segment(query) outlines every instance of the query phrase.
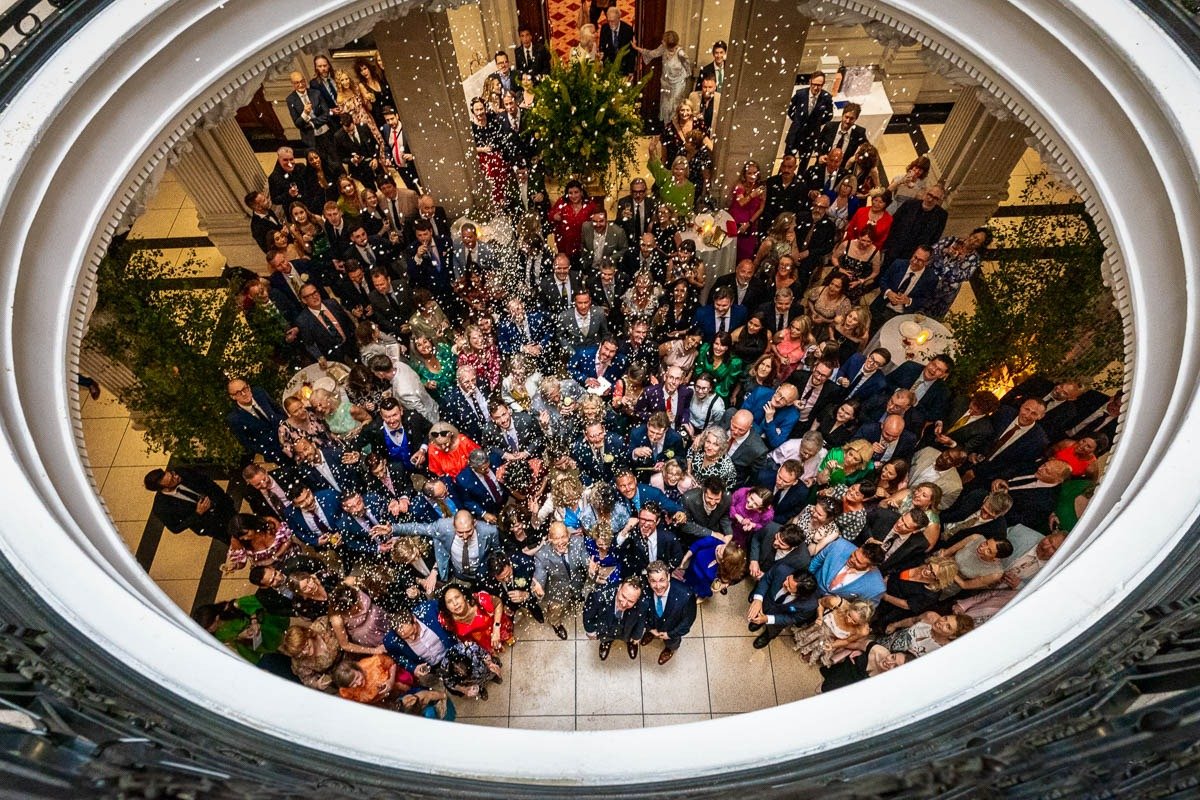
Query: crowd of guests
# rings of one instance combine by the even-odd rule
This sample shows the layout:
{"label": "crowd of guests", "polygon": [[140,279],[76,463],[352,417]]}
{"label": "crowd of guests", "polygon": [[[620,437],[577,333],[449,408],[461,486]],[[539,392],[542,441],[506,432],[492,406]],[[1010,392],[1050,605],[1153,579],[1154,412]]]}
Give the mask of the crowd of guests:
{"label": "crowd of guests", "polygon": [[[611,221],[603,203],[572,180],[553,204],[528,160],[518,160],[490,226],[512,226],[511,245],[483,241],[472,222],[454,229],[431,193],[399,172],[400,160],[320,162],[345,171],[328,195],[288,148],[281,149],[269,192],[248,196],[270,277],[247,280],[242,303],[247,322],[281,366],[319,365],[328,374],[280,402],[237,376],[229,381],[229,427],[245,447],[245,513],[204,473],[181,469],[147,473],[155,514],[173,531],[188,529],[229,543],[225,571],[247,570],[257,594],[196,611],[199,622],[247,658],[325,692],[410,713],[450,718],[449,695],[486,699],[523,615],[565,640],[577,615],[603,661],[617,642],[631,659],[656,642],[657,664],[667,664],[692,630],[699,602],[733,591],[759,649],[786,632],[799,657],[821,668],[827,689],[893,668],[959,638],[1000,610],[1052,557],[1084,510],[1113,437],[1122,403],[1075,380],[1031,376],[1003,395],[952,391],[953,358],[943,354],[921,364],[867,343],[883,321],[903,312],[943,313],[990,240],[985,228],[964,240],[943,238],[945,187],[925,182],[929,162],[919,158],[906,175],[884,186],[873,147],[855,132],[853,104],[829,124],[818,72],[790,107],[789,154],[769,180],[749,161],[730,195],[739,259],[734,272],[712,281],[681,228],[668,190],[635,178]],[[397,204],[399,182],[420,193],[414,214]],[[689,135],[669,125],[658,148],[685,147]],[[537,62],[523,30],[517,65]]]}

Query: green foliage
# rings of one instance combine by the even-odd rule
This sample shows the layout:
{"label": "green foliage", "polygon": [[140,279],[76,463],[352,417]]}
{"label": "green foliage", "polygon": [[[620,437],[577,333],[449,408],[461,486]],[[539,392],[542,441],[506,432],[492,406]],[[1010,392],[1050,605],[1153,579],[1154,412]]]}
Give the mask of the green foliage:
{"label": "green foliage", "polygon": [[[1113,304],[1112,291],[1104,284],[1101,267],[1105,251],[1090,220],[1081,212],[992,220],[996,237],[992,245],[1000,263],[996,269],[981,273],[986,292],[978,293],[976,307],[971,314],[950,314],[945,321],[955,335],[957,347],[954,380],[960,391],[1005,386],[1035,371],[1056,379],[1075,377],[1093,380],[1098,389],[1120,386],[1123,351],[1122,321]],[[1062,190],[1044,172],[1030,177],[1020,198],[1025,205],[1053,204]]]}
{"label": "green foliage", "polygon": [[571,177],[593,177],[599,179],[607,192],[614,176],[627,176],[633,164],[636,141],[643,129],[639,109],[640,94],[648,76],[639,82],[629,83],[619,70],[621,54],[605,66],[584,61],[554,62],[550,73],[534,90],[534,104],[529,113],[530,130],[542,146],[542,164],[550,177],[563,181]]}
{"label": "green foliage", "polygon": [[224,423],[230,405],[225,386],[229,376],[241,376],[275,394],[281,386],[282,374],[270,359],[271,343],[253,335],[236,312],[238,283],[211,289],[189,287],[180,280],[195,277],[201,264],[192,255],[176,266],[165,261],[160,251],[136,250],[126,246],[110,253],[100,265],[98,276],[98,301],[84,345],[129,368],[139,381],[129,389],[117,389],[119,400],[144,417],[147,441],[184,462],[236,463],[242,449]]}

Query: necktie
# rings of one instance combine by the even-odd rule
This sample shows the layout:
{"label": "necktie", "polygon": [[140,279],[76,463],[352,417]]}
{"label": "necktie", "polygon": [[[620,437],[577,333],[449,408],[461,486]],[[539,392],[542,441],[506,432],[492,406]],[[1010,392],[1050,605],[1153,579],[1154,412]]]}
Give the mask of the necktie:
{"label": "necktie", "polygon": [[269,421],[266,415],[258,405],[255,403],[247,407],[245,406],[241,407],[253,416],[261,421],[265,422]]}
{"label": "necktie", "polygon": [[283,505],[277,496],[270,490],[266,490],[264,494],[268,504],[276,513],[281,518],[283,517],[284,513]]}
{"label": "necktie", "polygon": [[403,218],[401,213],[396,205],[394,201],[390,201],[389,205],[391,212],[392,221],[394,230],[398,231]]}
{"label": "necktie", "polygon": [[337,90],[335,85],[332,79],[327,78],[325,82],[326,87],[330,97],[336,102],[337,94]]}
{"label": "necktie", "polygon": [[560,281],[560,294],[561,298],[565,303],[568,299],[567,290],[567,281]]}
{"label": "necktie", "polygon": [[842,128],[839,128],[839,134],[835,142],[835,148],[844,150],[845,141],[848,131]]}
{"label": "necktie", "polygon": [[643,232],[642,227],[640,209],[640,203],[634,203],[633,218],[635,230],[640,238]]}
{"label": "necktie", "polygon": [[376,262],[372,248],[368,246],[360,246],[359,249],[360,253],[363,257],[368,266],[374,266]]}
{"label": "necktie", "polygon": [[499,488],[493,480],[489,471],[481,476],[488,489],[489,493],[495,501],[499,501],[501,497],[501,493]]}
{"label": "necktie", "polygon": [[395,165],[399,167],[403,165],[403,148],[401,144],[401,139],[399,131],[392,131],[392,147]]}
{"label": "necktie", "polygon": [[777,313],[777,330],[783,330],[786,325],[786,315],[782,313]]}
{"label": "necktie", "polygon": [[319,532],[324,533],[328,533],[332,532],[331,529],[323,519],[319,506],[313,509],[312,516]]}
{"label": "necktie", "polygon": [[398,313],[400,309],[399,301],[396,296],[394,291],[388,293],[387,297],[390,305],[394,312]]}
{"label": "necktie", "polygon": [[519,447],[518,438],[514,429],[506,432],[506,439],[511,452],[517,452]]}
{"label": "necktie", "polygon": [[665,605],[665,596],[656,596],[656,613],[658,617],[662,617],[664,615]]}
{"label": "necktie", "polygon": [[1013,424],[997,439],[990,452],[988,457],[990,458],[1000,451],[1014,436],[1018,429],[1017,425]]}
{"label": "necktie", "polygon": [[471,568],[470,543],[469,541],[463,543],[462,558],[462,568],[463,572],[469,572]]}
{"label": "necktie", "polygon": [[847,398],[851,398],[861,386],[865,374],[861,369],[858,374],[851,383],[847,394]]}
{"label": "necktie", "polygon": [[955,432],[965,426],[970,421],[970,416],[969,412],[958,419],[946,432],[949,433]]}
{"label": "necktie", "polygon": [[320,316],[329,334],[341,339],[345,338],[340,326],[334,317],[328,310],[323,308],[321,312]]}
{"label": "necktie", "polygon": [[718,333],[724,332],[726,331],[727,317],[723,316],[718,319]]}
{"label": "necktie", "polygon": [[898,287],[897,292],[901,294],[905,293],[910,285],[914,276],[912,272],[908,270]]}
{"label": "necktie", "polygon": [[571,575],[570,564],[566,554],[564,553],[559,556],[561,560],[564,571],[569,581]]}
{"label": "necktie", "polygon": [[533,59],[532,54],[531,48],[525,48],[525,59],[527,67],[531,67]]}
{"label": "necktie", "polygon": [[674,415],[674,393],[666,396],[665,403],[665,409],[669,419],[673,419]]}

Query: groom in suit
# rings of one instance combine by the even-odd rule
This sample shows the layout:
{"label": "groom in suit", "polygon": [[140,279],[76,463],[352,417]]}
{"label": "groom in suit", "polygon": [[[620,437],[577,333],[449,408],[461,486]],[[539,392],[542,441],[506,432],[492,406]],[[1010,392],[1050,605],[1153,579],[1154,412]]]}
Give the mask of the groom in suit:
{"label": "groom in suit", "polygon": [[646,631],[640,645],[645,646],[655,639],[663,640],[664,646],[658,658],[658,665],[664,665],[671,659],[681,643],[682,637],[688,633],[694,623],[697,609],[695,596],[691,589],[681,581],[672,578],[667,564],[659,559],[647,566],[647,580],[650,590]]}

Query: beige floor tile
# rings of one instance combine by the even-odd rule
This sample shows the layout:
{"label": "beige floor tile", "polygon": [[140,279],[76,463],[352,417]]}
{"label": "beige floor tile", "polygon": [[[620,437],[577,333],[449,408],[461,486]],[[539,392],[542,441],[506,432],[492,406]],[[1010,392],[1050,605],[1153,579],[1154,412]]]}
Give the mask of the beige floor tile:
{"label": "beige floor tile", "polygon": [[177,263],[182,264],[190,258],[193,262],[194,275],[198,277],[219,277],[227,263],[226,259],[219,249],[214,247],[201,247],[182,251]]}
{"label": "beige floor tile", "polygon": [[786,634],[771,642],[770,647],[777,701],[781,704],[792,702],[818,694],[822,678],[818,667],[805,663],[793,649],[794,639]]}
{"label": "beige floor tile", "polygon": [[617,730],[643,727],[642,715],[637,714],[630,715],[585,715],[576,717],[576,731],[594,731]]}
{"label": "beige floor tile", "polygon": [[158,262],[167,266],[172,267],[176,265],[181,257],[186,251],[182,248],[164,248],[158,251],[159,255],[154,256]]}
{"label": "beige floor tile", "polygon": [[254,594],[258,587],[250,583],[246,576],[248,571],[242,571],[220,581],[219,587],[214,600],[218,602],[233,599],[237,599]]}
{"label": "beige floor tile", "polygon": [[150,448],[144,432],[136,429],[131,424],[124,433],[117,451],[112,461],[112,466],[135,466],[144,467],[148,470],[159,467],[165,467],[169,459],[169,453],[156,448]]}
{"label": "beige floor tile", "polygon": [[703,633],[706,638],[719,637],[745,637],[755,635],[748,631],[745,614],[749,607],[746,598],[749,592],[749,584],[744,582],[730,588],[727,595],[715,594],[699,607],[703,622]]}
{"label": "beige floor tile", "polygon": [[642,649],[641,689],[643,712],[647,714],[692,713],[708,713],[710,709],[707,687],[708,679],[704,643],[704,639],[686,637],[671,661],[661,666],[656,663],[662,647],[654,643]]}
{"label": "beige floor tile", "polygon": [[551,641],[529,641],[514,649],[510,657],[512,668],[510,716],[549,715],[569,715],[573,718],[575,711],[575,642]]}
{"label": "beige floor tile", "polygon": [[199,581],[194,579],[191,580],[167,580],[157,581],[158,585],[181,609],[190,615],[194,603]]}
{"label": "beige floor tile", "polygon": [[[560,641],[551,627],[547,624],[537,622],[525,614],[521,614],[515,624],[515,636],[518,642],[527,641]],[[569,640],[575,637],[575,619],[565,621],[564,626],[568,630]]]}
{"label": "beige floor tile", "polygon": [[[509,728],[509,718],[506,716],[494,717],[465,717],[460,714],[456,717],[456,721],[471,725],[498,728]],[[456,710],[461,707],[461,698],[453,698]]]}
{"label": "beige floor tile", "polygon": [[80,415],[83,420],[92,419],[122,417],[127,418],[130,411],[121,403],[113,393],[101,386],[101,394],[99,399],[93,400],[85,390],[80,389],[81,405]]}
{"label": "beige floor tile", "polygon": [[131,230],[131,238],[160,238],[169,236],[172,227],[178,214],[178,209],[161,209],[157,210],[148,210],[138,217]]}
{"label": "beige floor tile", "polygon": [[94,469],[105,468],[112,465],[124,434],[128,426],[128,419],[119,417],[82,419],[83,432],[86,450],[89,462]]}
{"label": "beige floor tile", "polygon": [[887,175],[892,177],[903,174],[908,164],[916,158],[916,151],[908,134],[887,134],[882,137],[879,146],[880,156]]}
{"label": "beige floor tile", "polygon": [[582,715],[627,714],[642,714],[640,659],[630,659],[623,643],[615,642],[607,660],[603,662],[599,659],[597,644],[589,641],[576,641],[576,713]]}
{"label": "beige floor tile", "polygon": [[131,553],[136,554],[137,549],[145,529],[145,520],[141,521],[126,521],[114,523],[115,527]]}
{"label": "beige floor tile", "polygon": [[706,721],[710,719],[710,715],[706,713],[694,713],[692,714],[646,714],[643,718],[643,726],[647,728],[691,723],[696,722]]}
{"label": "beige floor tile", "polygon": [[147,203],[147,210],[164,210],[169,209],[178,210],[188,197],[183,185],[176,181],[163,181],[159,186],[155,194]]}
{"label": "beige floor tile", "polygon": [[753,649],[748,641],[737,638],[705,639],[711,710],[716,713],[751,711],[776,705],[776,695],[769,651]]}
{"label": "beige floor tile", "polygon": [[515,728],[533,730],[564,731],[575,731],[575,716],[511,716],[509,720],[508,728]]}
{"label": "beige floor tile", "polygon": [[149,571],[150,576],[156,580],[199,579],[203,574],[203,570],[212,542],[211,538],[198,536],[188,531],[176,535],[164,530]]}
{"label": "beige floor tile", "polygon": [[507,717],[510,712],[511,696],[513,685],[511,680],[513,655],[520,643],[501,657],[502,662],[501,677],[504,682],[499,685],[491,682],[487,687],[489,696],[487,701],[471,698],[454,698],[458,715],[465,718],[484,717]]}
{"label": "beige floor tile", "polygon": [[207,233],[199,227],[196,209],[186,202],[178,212],[176,219],[170,229],[169,236],[174,237],[203,236]]}
{"label": "beige floor tile", "polygon": [[932,148],[935,144],[944,127],[943,123],[927,123],[920,126],[928,145]]}
{"label": "beige floor tile", "polygon": [[143,478],[147,470],[141,467],[115,467],[110,469],[101,492],[113,520],[117,522],[131,520],[144,523],[149,516],[153,504],[154,494],[146,490],[143,484]]}

